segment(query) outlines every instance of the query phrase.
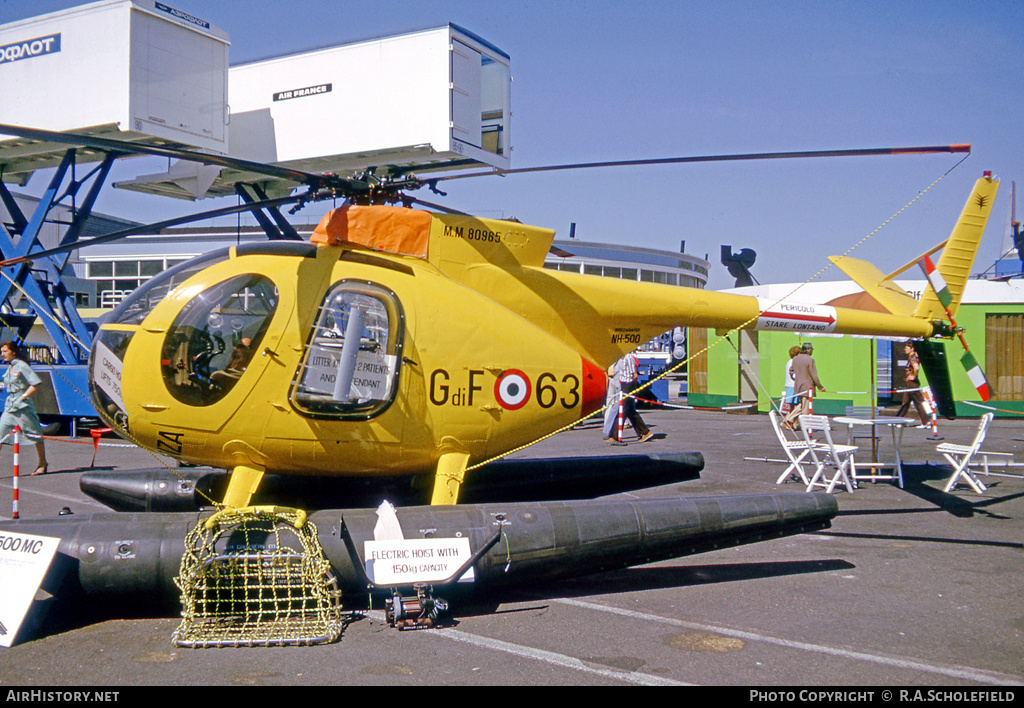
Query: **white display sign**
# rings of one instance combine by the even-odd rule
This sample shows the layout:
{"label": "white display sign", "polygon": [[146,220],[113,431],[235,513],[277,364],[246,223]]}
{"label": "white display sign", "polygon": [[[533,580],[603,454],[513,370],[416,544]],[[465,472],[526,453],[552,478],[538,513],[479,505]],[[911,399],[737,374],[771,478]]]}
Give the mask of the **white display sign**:
{"label": "white display sign", "polygon": [[822,305],[812,305],[786,302],[774,302],[769,299],[758,297],[759,308],[762,312],[754,329],[765,330],[829,333],[834,332],[837,321],[836,311],[834,307]]}
{"label": "white display sign", "polygon": [[[357,355],[352,381],[348,393],[349,400],[387,400],[390,396],[390,389],[397,358],[382,353],[360,350]],[[307,370],[302,381],[306,391],[312,393],[333,394],[341,358],[341,349],[314,344],[311,348]]]}
{"label": "white display sign", "polygon": [[[364,541],[367,577],[377,585],[405,585],[423,582],[439,582],[452,576],[472,555],[468,538],[433,538],[375,541]],[[475,578],[471,567],[458,581],[465,582],[471,581]]]}
{"label": "white display sign", "polygon": [[122,362],[113,352],[100,341],[96,341],[94,345],[94,352],[92,356],[93,364],[92,379],[106,395],[122,410],[126,408],[121,395],[121,384]]}
{"label": "white display sign", "polygon": [[395,365],[395,357],[377,352],[359,351],[350,391],[350,398],[364,400],[387,400],[390,395],[390,385]]}
{"label": "white display sign", "polygon": [[341,353],[340,347],[336,348],[329,348],[319,344],[313,344],[308,358],[308,367],[303,379],[303,385],[307,392],[314,393],[329,394],[333,393],[335,381]]}
{"label": "white display sign", "polygon": [[0,648],[11,646],[58,548],[60,539],[56,538],[0,531]]}

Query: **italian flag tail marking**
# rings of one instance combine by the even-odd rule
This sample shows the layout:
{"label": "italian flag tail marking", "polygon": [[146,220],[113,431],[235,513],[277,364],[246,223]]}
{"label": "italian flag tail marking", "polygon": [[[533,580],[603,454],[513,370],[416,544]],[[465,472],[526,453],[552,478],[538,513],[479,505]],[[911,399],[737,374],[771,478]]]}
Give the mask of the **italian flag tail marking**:
{"label": "italian flag tail marking", "polygon": [[961,361],[971,382],[978,391],[983,402],[987,402],[990,396],[989,385],[982,369],[968,349],[961,358]]}
{"label": "italian flag tail marking", "polygon": [[[918,262],[936,295],[946,312],[952,325],[956,328],[956,323],[949,314],[949,308],[952,302],[952,297],[948,287],[942,275],[927,255]],[[966,353],[960,359],[972,384],[977,390],[982,401],[988,401],[990,396],[989,385],[982,369],[968,348],[962,336],[959,337]]]}
{"label": "italian flag tail marking", "polygon": [[929,256],[925,256],[918,263],[937,296],[938,300],[947,311],[952,303],[952,296],[946,283],[942,275],[936,268]]}

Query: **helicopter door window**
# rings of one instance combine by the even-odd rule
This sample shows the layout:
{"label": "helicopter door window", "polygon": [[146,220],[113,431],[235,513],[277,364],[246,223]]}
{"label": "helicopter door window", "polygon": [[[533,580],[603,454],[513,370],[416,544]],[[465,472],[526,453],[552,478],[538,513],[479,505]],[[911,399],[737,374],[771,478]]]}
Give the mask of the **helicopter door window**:
{"label": "helicopter door window", "polygon": [[226,396],[245,371],[253,352],[259,346],[277,306],[278,294],[275,285],[264,276],[250,274],[231,278],[200,293],[185,305],[166,335],[162,351],[161,366],[165,383],[173,397],[184,403],[197,406],[211,405]]}
{"label": "helicopter door window", "polygon": [[364,419],[382,412],[394,398],[401,356],[402,318],[400,306],[392,292],[365,282],[342,281],[331,288],[319,309],[316,323],[292,388],[291,400],[296,409],[313,417],[349,418]]}

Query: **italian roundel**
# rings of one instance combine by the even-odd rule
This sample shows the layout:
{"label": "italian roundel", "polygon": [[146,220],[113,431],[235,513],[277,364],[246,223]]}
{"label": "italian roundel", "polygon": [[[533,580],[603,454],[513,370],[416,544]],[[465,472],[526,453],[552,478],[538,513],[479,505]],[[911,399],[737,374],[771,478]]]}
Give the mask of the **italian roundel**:
{"label": "italian roundel", "polygon": [[511,369],[505,371],[496,381],[494,390],[497,401],[505,410],[516,410],[524,406],[530,400],[531,389],[529,380],[525,374],[518,370]]}

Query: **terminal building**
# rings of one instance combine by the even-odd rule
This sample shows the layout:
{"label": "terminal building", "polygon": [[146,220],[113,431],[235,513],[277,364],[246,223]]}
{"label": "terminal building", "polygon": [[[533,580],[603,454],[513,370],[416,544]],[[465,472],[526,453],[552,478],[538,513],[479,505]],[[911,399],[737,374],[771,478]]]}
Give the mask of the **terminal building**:
{"label": "terminal building", "polygon": [[[157,235],[132,237],[114,244],[97,246],[80,252],[75,268],[75,276],[94,284],[96,297],[93,307],[113,307],[143,282],[180,262],[218,248],[252,241],[265,240],[266,236],[259,226],[200,226],[169,229]],[[709,261],[689,254],[613,244],[572,240],[555,240],[553,249],[546,259],[545,268],[600,276],[697,288],[705,288],[708,278]],[[296,231],[307,240],[315,224],[295,224]]]}

